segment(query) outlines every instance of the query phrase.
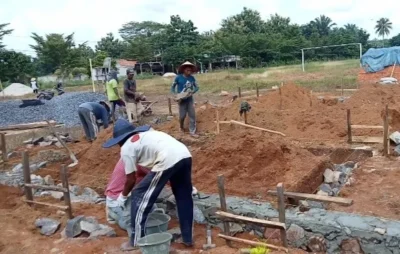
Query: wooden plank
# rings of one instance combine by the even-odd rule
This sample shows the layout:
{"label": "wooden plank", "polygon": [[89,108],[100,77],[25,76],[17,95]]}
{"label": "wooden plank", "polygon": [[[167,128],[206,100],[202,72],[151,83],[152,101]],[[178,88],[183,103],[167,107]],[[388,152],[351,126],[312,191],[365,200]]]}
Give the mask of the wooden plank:
{"label": "wooden plank", "polygon": [[0,149],[2,156],[2,158],[3,162],[7,162],[8,160],[6,145],[6,140],[5,133],[0,133]]}
{"label": "wooden plank", "polygon": [[348,137],[348,143],[352,143],[353,139],[352,138],[352,132],[351,117],[351,113],[350,109],[347,109],[347,121]]}
{"label": "wooden plank", "polygon": [[[223,212],[227,212],[227,208],[225,196],[224,182],[225,180],[223,175],[218,175],[217,181],[218,183],[219,196],[221,209]],[[229,222],[225,222],[227,221],[223,222],[224,233],[227,235],[230,235],[230,227]],[[230,240],[227,240],[226,242],[228,246],[232,247],[232,244]]]}
{"label": "wooden plank", "polygon": [[66,190],[64,193],[64,201],[67,207],[68,207],[67,211],[66,211],[69,218],[70,219],[72,219],[73,218],[71,201],[70,196],[68,178],[68,172],[67,167],[63,164],[62,166],[61,164],[60,174],[63,186]]}
{"label": "wooden plank", "polygon": [[24,186],[29,187],[35,189],[49,190],[62,192],[66,192],[68,190],[65,188],[56,186],[42,185],[34,184],[30,184],[26,183],[25,185],[24,183]]}
{"label": "wooden plank", "polygon": [[256,93],[257,99],[259,96],[259,90],[258,83],[256,83]]}
{"label": "wooden plank", "polygon": [[383,129],[384,127],[383,142],[383,150],[384,156],[389,156],[389,148],[390,150],[389,141],[389,134],[388,113],[388,105],[385,106],[384,124]]}
{"label": "wooden plank", "polygon": [[23,201],[29,204],[34,204],[47,206],[52,207],[63,210],[68,210],[68,206],[57,205],[43,202],[36,201],[30,200],[25,200]]}
{"label": "wooden plank", "polygon": [[[302,200],[308,200],[326,202],[331,203],[335,203],[343,205],[349,206],[353,204],[353,200],[351,199],[336,197],[325,196],[312,194],[303,193],[291,192],[284,192],[284,196],[292,198],[294,198]],[[277,191],[271,190],[270,189],[267,193],[271,195],[277,195]]]}
{"label": "wooden plank", "polygon": [[240,125],[246,127],[255,129],[267,132],[274,134],[277,134],[285,137],[286,135],[283,133],[267,129],[254,126],[250,125],[237,121],[231,120],[230,122],[234,124]]}
{"label": "wooden plank", "polygon": [[243,239],[235,237],[229,236],[222,234],[218,234],[218,237],[222,238],[228,241],[234,241],[240,243],[242,243],[257,247],[262,246],[260,247],[265,247],[276,250],[283,251],[287,253],[288,253],[288,249],[284,247],[277,246],[270,244],[265,243],[263,242],[259,242]]}
{"label": "wooden plank", "polygon": [[283,81],[281,84],[281,87],[279,87],[279,91],[280,101],[280,105],[279,109],[282,110],[283,109],[282,106],[283,108],[282,101],[282,93],[281,88],[283,85]]}
{"label": "wooden plank", "polygon": [[286,224],[285,209],[284,190],[283,183],[279,183],[277,186],[278,206],[279,218],[279,222],[283,224],[285,227],[284,229],[280,229],[280,232],[283,246],[285,247],[289,247],[288,246],[286,231]]}
{"label": "wooden plank", "polygon": [[[15,125],[11,125],[3,127],[0,128],[0,131],[13,130],[20,130],[31,129],[40,128],[44,128],[48,126],[47,122],[34,122],[36,123],[21,124]],[[49,121],[53,124],[56,124],[56,121],[53,120]]]}
{"label": "wooden plank", "polygon": [[241,98],[242,96],[241,89],[242,88],[238,87],[238,97]]}
{"label": "wooden plank", "polygon": [[360,89],[336,89],[336,91],[341,91],[354,92],[358,91]]}
{"label": "wooden plank", "polygon": [[352,138],[352,142],[355,143],[383,143],[383,138],[381,137],[376,137],[360,136],[353,136]]}
{"label": "wooden plank", "polygon": [[[232,124],[231,121],[219,121],[219,124]],[[217,123],[217,121],[214,121],[214,123]]]}
{"label": "wooden plank", "polygon": [[382,126],[378,126],[362,125],[351,125],[351,128],[354,129],[382,129],[383,131],[384,127]]}
{"label": "wooden plank", "polygon": [[222,217],[228,218],[228,219],[244,221],[245,222],[258,224],[263,225],[269,227],[282,229],[286,229],[286,227],[285,223],[271,221],[243,216],[237,215],[222,211],[217,211],[216,214]]}
{"label": "wooden plank", "polygon": [[[30,184],[31,182],[30,170],[29,159],[29,155],[27,151],[23,151],[22,154],[23,164],[23,168],[24,184]],[[26,186],[24,188],[26,199],[32,201],[33,199],[33,195],[32,190],[30,187]]]}

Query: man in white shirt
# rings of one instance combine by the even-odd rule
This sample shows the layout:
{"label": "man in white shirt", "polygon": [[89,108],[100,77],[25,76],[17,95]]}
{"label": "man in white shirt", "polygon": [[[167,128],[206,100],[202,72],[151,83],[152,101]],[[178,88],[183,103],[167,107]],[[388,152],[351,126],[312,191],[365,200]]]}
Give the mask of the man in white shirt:
{"label": "man in white shirt", "polygon": [[[126,180],[122,194],[117,198],[121,201],[124,202],[131,191],[131,217],[132,233],[129,242],[122,244],[121,249],[127,251],[137,249],[137,243],[140,238],[144,237],[145,225],[148,215],[159,194],[169,180],[176,200],[183,243],[187,246],[192,246],[193,242],[193,207],[191,175],[192,157],[187,147],[166,133],[154,130],[149,126],[141,126],[137,128],[124,119],[118,119],[115,124],[113,134],[113,138],[107,141],[103,146],[105,148],[111,147],[117,144],[121,146],[121,158],[125,166]],[[142,181],[135,186],[137,165],[151,169],[151,172],[146,175]]]}

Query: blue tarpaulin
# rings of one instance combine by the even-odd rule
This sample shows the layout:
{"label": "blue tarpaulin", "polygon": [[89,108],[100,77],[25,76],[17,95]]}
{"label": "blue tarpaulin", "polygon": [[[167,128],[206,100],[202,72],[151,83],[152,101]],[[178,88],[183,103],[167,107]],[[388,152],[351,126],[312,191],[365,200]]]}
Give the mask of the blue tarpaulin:
{"label": "blue tarpaulin", "polygon": [[399,65],[400,63],[400,47],[391,47],[389,48],[377,48],[379,49],[372,48],[370,49],[362,56],[361,61],[362,66],[366,72],[377,72],[382,70],[386,67],[394,65],[395,63]]}

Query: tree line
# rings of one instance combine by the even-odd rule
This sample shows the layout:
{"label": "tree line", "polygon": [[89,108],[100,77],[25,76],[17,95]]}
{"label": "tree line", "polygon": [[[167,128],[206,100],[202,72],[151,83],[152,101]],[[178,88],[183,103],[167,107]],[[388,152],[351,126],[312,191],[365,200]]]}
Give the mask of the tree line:
{"label": "tree line", "polygon": [[[94,49],[90,47],[86,43],[76,44],[74,40],[74,34],[67,35],[54,33],[43,36],[33,32],[31,36],[34,42],[30,47],[36,52],[36,57],[33,58],[22,53],[4,49],[1,43],[3,37],[12,33],[12,29],[7,29],[8,24],[0,24],[0,79],[4,81],[22,81],[31,76],[55,74],[61,77],[69,77],[81,74],[90,74],[88,63],[88,58],[93,59],[93,66],[101,66],[106,57],[129,59],[141,62],[154,61],[162,61],[163,64],[176,66],[187,60],[206,66],[224,56],[231,55],[241,56],[240,67],[258,67],[298,63],[301,58],[301,48],[352,43],[361,43],[366,51],[369,47],[384,46],[400,46],[400,34],[386,41],[393,24],[385,17],[377,21],[375,29],[377,34],[382,37],[383,44],[376,45],[369,40],[370,35],[363,29],[354,24],[347,24],[340,27],[329,17],[322,15],[305,24],[301,25],[292,22],[290,18],[275,14],[264,20],[257,10],[244,8],[241,12],[222,20],[220,29],[213,31],[199,32],[192,20],[184,20],[178,15],[171,16],[168,24],[149,21],[139,22],[133,21],[125,24],[119,29],[120,39],[109,33],[97,43]],[[358,47],[337,47],[306,51],[306,60],[340,59],[355,58],[359,55]]]}

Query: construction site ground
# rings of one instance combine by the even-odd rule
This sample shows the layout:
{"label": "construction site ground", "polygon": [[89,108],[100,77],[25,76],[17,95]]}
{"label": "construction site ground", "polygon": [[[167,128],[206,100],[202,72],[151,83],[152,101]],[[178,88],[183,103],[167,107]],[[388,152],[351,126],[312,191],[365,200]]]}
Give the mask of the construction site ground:
{"label": "construction site ground", "polygon": [[[340,148],[353,148],[364,144],[347,144],[346,110],[351,109],[352,124],[363,125],[383,125],[382,111],[388,103],[390,110],[390,123],[391,131],[400,130],[400,118],[397,118],[400,104],[400,88],[396,86],[384,86],[374,83],[377,74],[369,79],[360,73],[359,91],[345,92],[345,97],[350,97],[342,102],[337,99],[341,94],[336,91],[316,93],[292,83],[287,83],[279,89],[268,91],[256,99],[254,91],[232,101],[232,97],[235,93],[225,96],[213,95],[200,95],[196,98],[197,126],[200,137],[194,138],[179,132],[177,116],[172,121],[152,126],[174,136],[189,147],[193,156],[193,183],[199,191],[206,193],[217,193],[217,175],[224,174],[226,194],[251,198],[257,200],[275,200],[267,195],[267,191],[275,188],[278,182],[283,182],[287,191],[314,193],[316,189],[323,181],[324,163],[329,160],[329,155],[317,156],[307,148],[324,147],[328,148],[333,152]],[[66,217],[59,216],[51,209],[37,206],[31,207],[24,203],[22,191],[13,187],[0,186],[0,224],[3,230],[0,231],[0,253],[77,253],[119,253],[119,246],[126,238],[126,232],[114,227],[117,231],[117,237],[98,240],[76,239],[62,239],[59,232],[51,237],[43,237],[34,226],[34,221],[40,217],[58,218],[65,225]],[[376,156],[360,161],[353,175],[355,181],[340,192],[340,196],[353,199],[354,205],[347,207],[329,205],[330,210],[361,214],[400,220],[400,192],[397,179],[400,174],[398,157],[391,155],[390,157]],[[101,149],[103,142],[112,136],[112,127],[101,132],[97,140],[91,144],[82,139],[77,143],[69,145],[79,160],[78,166],[70,169],[69,183],[94,188],[98,193],[102,194],[112,171],[119,157],[119,148]],[[220,121],[243,120],[239,115],[239,105],[244,98],[253,107],[248,114],[248,124],[285,133],[285,137],[236,125],[224,123],[220,125],[220,134],[216,134],[216,116],[218,111]],[[106,223],[104,205],[77,204],[73,203],[74,215],[93,215],[102,223]],[[150,94],[149,100],[160,100],[154,107],[154,116],[168,115],[168,105],[165,95]],[[71,163],[68,159],[64,162],[51,163],[36,173],[42,176],[51,175],[54,179],[59,180],[59,170],[62,163]],[[233,250],[225,245],[225,241],[217,237],[218,229],[213,229],[213,238],[218,247],[209,253],[236,253],[237,249]],[[195,225],[195,253],[199,253],[205,241],[205,226]],[[382,130],[355,130],[358,136],[382,136]],[[376,154],[381,155],[383,144],[371,144]],[[32,156],[38,152],[49,148],[35,147],[29,151]],[[254,236],[244,233],[240,237],[254,240]],[[8,164],[20,163],[20,158],[13,158]],[[292,250],[291,253],[304,253],[300,250]],[[174,103],[173,111],[176,116],[177,108]],[[170,227],[178,225],[175,220]],[[25,150],[24,145],[16,150]],[[182,248],[174,243],[173,248]],[[237,248],[249,246],[236,245]],[[349,157],[345,156],[343,162]],[[46,199],[51,202],[57,201]]]}

